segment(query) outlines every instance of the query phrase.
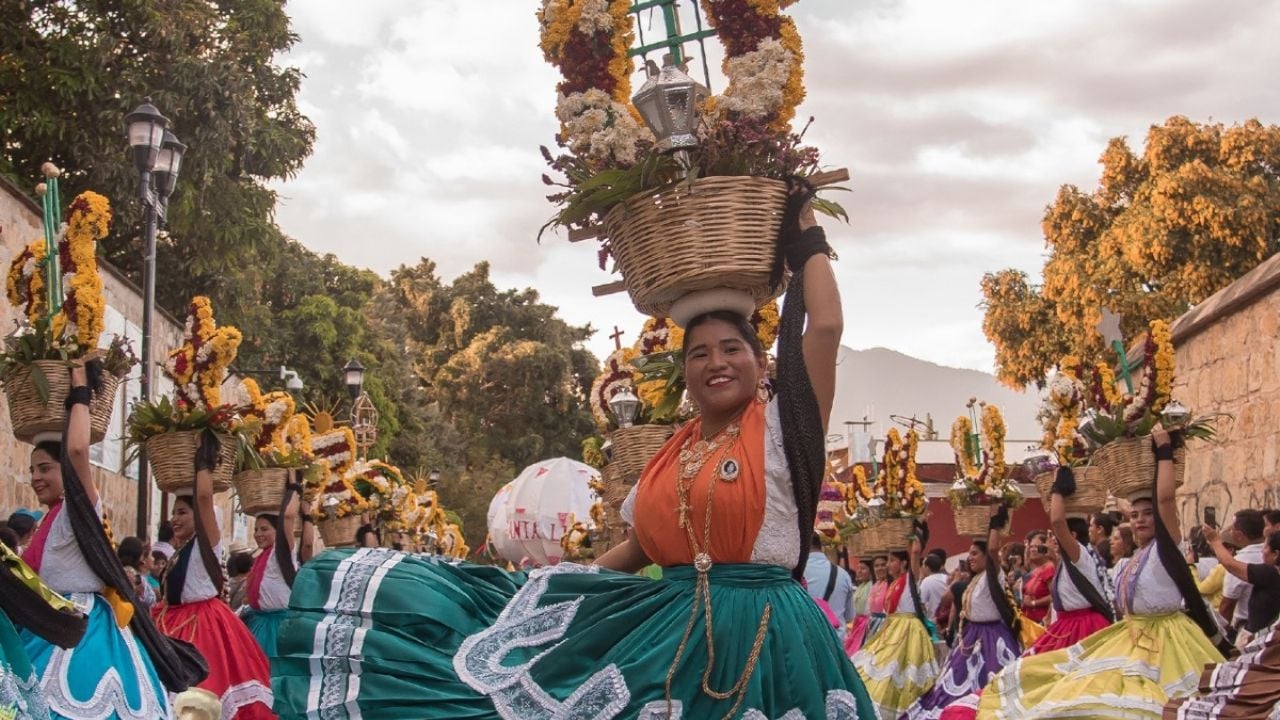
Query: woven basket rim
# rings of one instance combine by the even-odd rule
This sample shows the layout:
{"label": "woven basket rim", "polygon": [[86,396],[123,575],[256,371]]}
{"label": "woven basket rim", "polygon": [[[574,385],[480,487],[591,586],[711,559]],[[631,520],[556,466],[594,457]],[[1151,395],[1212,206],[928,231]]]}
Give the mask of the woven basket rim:
{"label": "woven basket rim", "polygon": [[[67,368],[69,363],[59,360],[38,360],[12,367],[5,377],[3,384],[13,436],[22,442],[33,443],[36,437],[46,433],[63,433],[66,415],[64,402],[70,390],[70,376],[65,372],[53,372],[57,368]],[[112,374],[103,374],[101,391],[93,394],[90,403],[90,444],[97,444],[106,437],[114,411],[116,395],[120,384],[120,378]],[[41,401],[30,380],[30,369],[33,365],[42,368],[48,384],[48,400]]]}
{"label": "woven basket rim", "polygon": [[650,315],[665,316],[677,298],[696,290],[730,287],[749,293],[759,305],[780,294],[784,288],[771,286],[775,242],[787,193],[785,182],[757,176],[709,176],[654,192],[637,193],[609,210],[602,221],[626,288],[637,310]]}

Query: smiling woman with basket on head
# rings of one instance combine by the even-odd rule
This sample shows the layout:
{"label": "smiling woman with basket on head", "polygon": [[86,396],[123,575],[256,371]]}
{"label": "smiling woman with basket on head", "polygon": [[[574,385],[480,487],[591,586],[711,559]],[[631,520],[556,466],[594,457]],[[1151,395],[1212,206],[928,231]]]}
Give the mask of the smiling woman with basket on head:
{"label": "smiling woman with basket on head", "polygon": [[219,558],[222,554],[221,533],[214,503],[214,494],[230,489],[236,455],[242,440],[237,434],[236,407],[224,401],[221,388],[243,338],[235,327],[216,325],[209,299],[199,295],[189,304],[182,345],[171,351],[163,365],[164,374],[173,382],[175,398],[135,404],[129,423],[129,441],[135,446],[144,446],[158,489],[175,495],[170,520],[176,550],[161,580],[161,599],[151,610],[157,624],[166,635],[194,645],[208,661],[209,674],[198,686],[220,698],[224,718],[242,720],[273,717],[269,667],[265,655],[246,627],[222,599],[225,580]]}

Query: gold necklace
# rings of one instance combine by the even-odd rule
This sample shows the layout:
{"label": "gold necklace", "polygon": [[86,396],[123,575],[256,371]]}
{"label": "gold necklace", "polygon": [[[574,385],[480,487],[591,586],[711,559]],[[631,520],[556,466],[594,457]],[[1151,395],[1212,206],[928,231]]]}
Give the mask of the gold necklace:
{"label": "gold necklace", "polygon": [[[678,526],[692,533],[692,526],[688,515],[692,509],[690,497],[693,482],[711,455],[717,448],[721,449],[719,460],[722,464],[729,450],[736,444],[740,431],[740,426],[735,420],[711,438],[692,443],[693,435],[686,441],[679,454],[680,472],[677,478],[677,497],[679,501],[677,512],[679,520]],[[697,554],[696,541],[690,534],[691,549]],[[705,529],[709,532],[709,518]]]}
{"label": "gold necklace", "polygon": [[714,473],[708,479],[702,543],[699,543],[689,518],[691,507],[690,498],[693,482],[709,456],[719,445],[723,435],[725,440],[720,456],[721,462],[737,441],[740,433],[740,424],[735,420],[710,439],[699,441],[691,447],[682,448],[680,455],[681,471],[677,478],[677,490],[679,523],[685,530],[692,554],[697,577],[689,618],[676,654],[666,676],[665,693],[668,715],[672,714],[671,687],[676,670],[691,638],[700,605],[705,616],[705,638],[708,651],[708,658],[700,687],[704,694],[717,700],[735,698],[733,705],[724,716],[726,720],[732,717],[745,699],[746,686],[757,665],[771,614],[771,603],[767,603],[760,618],[751,650],[742,674],[728,691],[721,692],[710,687],[710,677],[714,668],[715,658],[712,607],[710,595],[709,572],[713,565],[709,552],[714,493],[717,483]]}

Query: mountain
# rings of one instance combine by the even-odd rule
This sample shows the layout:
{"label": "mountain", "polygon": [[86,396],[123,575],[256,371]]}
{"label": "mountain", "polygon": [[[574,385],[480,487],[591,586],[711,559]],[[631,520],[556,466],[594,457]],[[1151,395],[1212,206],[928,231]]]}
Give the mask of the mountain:
{"label": "mountain", "polygon": [[974,370],[946,367],[881,347],[857,350],[842,346],[838,356],[836,391],[830,426],[830,433],[843,434],[846,430],[845,422],[867,419],[876,423],[868,429],[877,437],[882,437],[891,425],[890,415],[909,417],[913,416],[922,421],[930,414],[940,440],[945,442],[949,437],[951,424],[958,415],[967,412],[965,406],[970,397],[998,405],[1004,417],[1009,442],[1037,442],[1042,433],[1035,419],[1040,397],[1034,392],[1017,392],[999,383],[993,375]]}

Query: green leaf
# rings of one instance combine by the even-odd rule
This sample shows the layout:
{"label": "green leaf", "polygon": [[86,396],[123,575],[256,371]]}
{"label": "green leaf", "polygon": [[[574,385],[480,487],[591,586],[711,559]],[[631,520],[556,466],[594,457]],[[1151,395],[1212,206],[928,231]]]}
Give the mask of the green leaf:
{"label": "green leaf", "polygon": [[29,367],[29,376],[32,383],[35,387],[38,395],[43,405],[47,408],[50,397],[50,392],[49,381],[43,370],[39,365],[31,364]]}

